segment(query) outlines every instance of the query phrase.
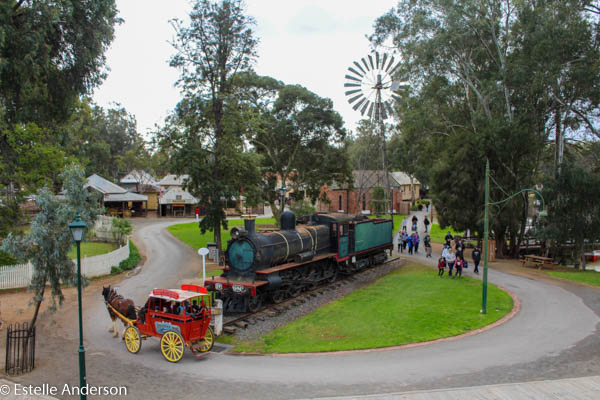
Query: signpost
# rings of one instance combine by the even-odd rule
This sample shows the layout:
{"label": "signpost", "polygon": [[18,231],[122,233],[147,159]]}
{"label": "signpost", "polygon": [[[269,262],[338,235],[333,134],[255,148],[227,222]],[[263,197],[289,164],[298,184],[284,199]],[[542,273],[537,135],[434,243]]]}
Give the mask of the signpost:
{"label": "signpost", "polygon": [[202,262],[203,278],[202,285],[204,286],[206,276],[205,263],[205,256],[209,254],[209,250],[206,248],[200,248],[198,251],[198,253],[201,257],[202,255]]}

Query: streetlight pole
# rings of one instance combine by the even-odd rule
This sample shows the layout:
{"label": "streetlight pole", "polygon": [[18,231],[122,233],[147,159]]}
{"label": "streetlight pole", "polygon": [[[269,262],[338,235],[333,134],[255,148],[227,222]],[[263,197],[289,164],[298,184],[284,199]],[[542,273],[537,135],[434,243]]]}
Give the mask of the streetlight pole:
{"label": "streetlight pole", "polygon": [[545,203],[542,194],[538,191],[532,188],[525,188],[515,193],[500,201],[490,203],[489,198],[489,160],[486,159],[485,186],[485,204],[484,227],[484,264],[483,281],[482,304],[481,313],[486,314],[487,290],[488,255],[489,224],[489,205],[495,205],[503,203],[524,192],[532,192],[539,196],[541,200],[542,207],[539,214],[540,218],[547,216],[547,212],[545,210]]}
{"label": "streetlight pole", "polygon": [[80,245],[88,225],[81,219],[78,212],[74,221],[69,225],[73,238],[76,243],[77,251],[77,268],[78,290],[78,307],[80,343],[78,352],[79,356],[80,388],[80,399],[85,400],[87,396],[83,393],[86,386],[85,353],[83,342],[82,311],[81,284],[81,268]]}
{"label": "streetlight pole", "polygon": [[485,184],[485,204],[484,227],[484,257],[483,280],[482,305],[481,313],[486,314],[487,292],[487,285],[488,263],[488,250],[489,228],[489,165],[489,161],[490,160],[486,159]]}

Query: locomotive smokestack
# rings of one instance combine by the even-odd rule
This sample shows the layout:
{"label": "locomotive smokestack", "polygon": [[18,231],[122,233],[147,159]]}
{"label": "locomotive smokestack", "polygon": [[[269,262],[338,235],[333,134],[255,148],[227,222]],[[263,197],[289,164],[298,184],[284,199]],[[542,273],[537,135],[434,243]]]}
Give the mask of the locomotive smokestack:
{"label": "locomotive smokestack", "polygon": [[294,230],[296,225],[296,219],[295,214],[291,211],[287,210],[282,213],[282,214],[280,218],[280,228],[283,230]]}
{"label": "locomotive smokestack", "polygon": [[251,234],[255,233],[255,216],[251,215],[249,215],[244,217],[244,227],[248,234]]}

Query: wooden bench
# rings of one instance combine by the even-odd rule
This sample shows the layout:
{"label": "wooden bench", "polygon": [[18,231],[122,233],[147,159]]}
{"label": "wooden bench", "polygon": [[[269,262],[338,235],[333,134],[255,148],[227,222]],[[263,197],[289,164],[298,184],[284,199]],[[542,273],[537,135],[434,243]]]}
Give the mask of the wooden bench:
{"label": "wooden bench", "polygon": [[551,267],[555,265],[552,258],[538,256],[536,255],[525,255],[523,259],[519,260],[522,264],[523,267],[528,266],[536,266],[540,270],[545,266]]}

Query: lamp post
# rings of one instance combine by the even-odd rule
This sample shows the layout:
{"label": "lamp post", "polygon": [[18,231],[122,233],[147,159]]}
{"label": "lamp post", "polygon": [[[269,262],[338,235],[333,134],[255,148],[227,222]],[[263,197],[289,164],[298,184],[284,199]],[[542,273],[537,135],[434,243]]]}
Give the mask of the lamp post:
{"label": "lamp post", "polygon": [[394,210],[395,212],[394,205],[394,194],[393,189],[394,191],[394,186],[395,185],[391,184],[389,185],[390,189],[391,199],[391,206],[390,211],[391,209],[392,223],[392,232],[394,229]]}
{"label": "lamp post", "polygon": [[525,188],[499,201],[493,202],[489,202],[489,160],[486,160],[485,185],[485,204],[484,227],[484,257],[483,278],[482,301],[482,306],[481,313],[486,314],[487,310],[487,283],[488,261],[488,251],[489,229],[489,205],[495,205],[503,203],[524,192],[532,192],[539,196],[541,200],[541,210],[539,214],[540,218],[547,216],[547,212],[545,210],[544,198],[540,192],[532,188]]}
{"label": "lamp post", "polygon": [[[71,231],[73,238],[76,243],[77,253],[77,268],[78,290],[78,302],[79,324],[79,334],[80,338],[79,353],[80,389],[81,393],[86,385],[85,356],[85,350],[83,344],[82,312],[81,285],[81,267],[80,248],[80,244],[84,236],[87,229],[87,224],[81,220],[79,213],[77,213],[74,221],[68,225]],[[86,394],[80,394],[80,399],[86,399]]]}
{"label": "lamp post", "polygon": [[285,208],[285,194],[287,191],[289,189],[284,186],[281,187],[276,190],[279,190],[281,195],[280,198],[281,208],[282,214]]}

